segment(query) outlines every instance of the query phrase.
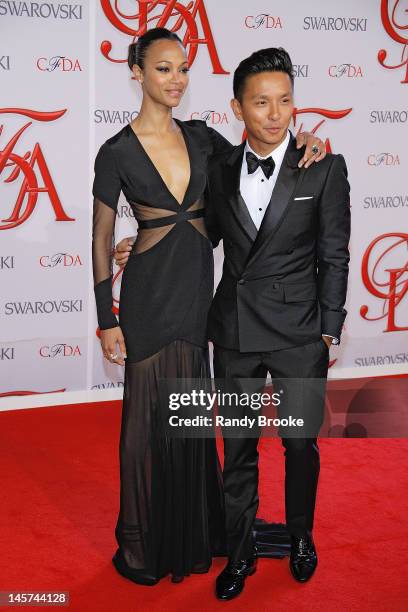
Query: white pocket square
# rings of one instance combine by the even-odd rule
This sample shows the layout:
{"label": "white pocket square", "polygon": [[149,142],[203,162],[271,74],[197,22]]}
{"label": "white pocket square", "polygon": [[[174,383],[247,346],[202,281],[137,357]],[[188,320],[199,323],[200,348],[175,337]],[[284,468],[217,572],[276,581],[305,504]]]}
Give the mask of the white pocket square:
{"label": "white pocket square", "polygon": [[314,196],[304,196],[300,197],[295,197],[294,200],[306,200],[313,199]]}

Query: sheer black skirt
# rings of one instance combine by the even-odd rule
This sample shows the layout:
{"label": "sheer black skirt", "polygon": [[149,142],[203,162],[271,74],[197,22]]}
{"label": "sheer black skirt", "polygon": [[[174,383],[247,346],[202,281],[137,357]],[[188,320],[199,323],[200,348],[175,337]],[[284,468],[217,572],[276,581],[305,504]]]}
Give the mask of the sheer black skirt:
{"label": "sheer black skirt", "polygon": [[221,472],[214,438],[199,439],[169,437],[165,422],[169,415],[168,405],[160,399],[159,378],[210,378],[208,350],[183,340],[176,340],[144,360],[131,363],[126,362],[120,443],[120,509],[115,532],[118,548],[112,560],[118,572],[137,583],[152,585],[169,573],[175,582],[192,573],[205,573],[210,568],[212,557],[225,552],[224,507]]}

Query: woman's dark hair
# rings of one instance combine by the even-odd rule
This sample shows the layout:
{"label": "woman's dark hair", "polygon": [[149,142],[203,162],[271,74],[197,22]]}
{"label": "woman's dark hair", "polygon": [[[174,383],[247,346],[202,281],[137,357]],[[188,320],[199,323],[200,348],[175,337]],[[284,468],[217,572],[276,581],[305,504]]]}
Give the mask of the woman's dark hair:
{"label": "woman's dark hair", "polygon": [[233,84],[234,97],[241,102],[246,78],[252,75],[270,71],[271,72],[277,71],[286,73],[290,78],[293,87],[294,83],[293,68],[292,62],[290,57],[286,50],[281,47],[277,48],[269,48],[256,51],[249,57],[241,61],[234,73]]}
{"label": "woman's dark hair", "polygon": [[153,42],[164,39],[165,40],[178,41],[182,46],[182,42],[177,34],[165,28],[155,28],[146,32],[146,33],[139,37],[137,41],[130,44],[128,50],[128,64],[131,71],[134,64],[138,64],[142,70],[144,67],[144,62],[147,50]]}

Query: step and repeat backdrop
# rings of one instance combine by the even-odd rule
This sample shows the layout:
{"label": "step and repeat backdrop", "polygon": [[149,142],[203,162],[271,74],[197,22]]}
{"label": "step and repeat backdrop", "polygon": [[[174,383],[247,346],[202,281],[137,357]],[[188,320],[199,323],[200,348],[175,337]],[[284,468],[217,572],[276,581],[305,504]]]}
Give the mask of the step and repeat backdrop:
{"label": "step and repeat backdrop", "polygon": [[[283,45],[289,52],[295,65],[295,110],[292,129],[313,131],[326,141],[329,151],[342,153],[347,161],[352,192],[351,264],[346,323],[340,347],[332,347],[330,375],[337,378],[400,373],[408,370],[408,183],[407,179],[408,91],[408,0],[291,0],[97,0],[76,2],[0,0],[0,403],[4,409],[12,396],[27,395],[26,404],[39,393],[86,391],[102,391],[122,387],[123,369],[102,360],[94,304],[91,257],[93,161],[100,145],[138,115],[141,99],[139,85],[132,78],[126,62],[128,44],[148,29],[161,26],[176,30],[186,45],[191,66],[189,89],[175,115],[181,119],[201,118],[237,145],[242,140],[242,124],[236,121],[230,108],[233,72],[240,60],[258,48]],[[116,225],[116,239],[136,234],[137,228],[125,199],[121,196]],[[117,269],[114,284],[115,308],[118,304],[121,275]],[[221,273],[222,247],[215,250],[217,282]]]}

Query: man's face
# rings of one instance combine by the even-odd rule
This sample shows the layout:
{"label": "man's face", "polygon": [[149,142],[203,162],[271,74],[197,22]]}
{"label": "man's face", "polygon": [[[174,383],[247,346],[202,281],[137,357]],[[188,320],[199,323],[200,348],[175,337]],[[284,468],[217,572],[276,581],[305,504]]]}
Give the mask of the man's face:
{"label": "man's face", "polygon": [[231,105],[237,119],[243,120],[250,140],[261,149],[275,149],[285,138],[293,112],[293,89],[289,75],[283,72],[262,72],[246,78],[241,101],[233,98]]}

